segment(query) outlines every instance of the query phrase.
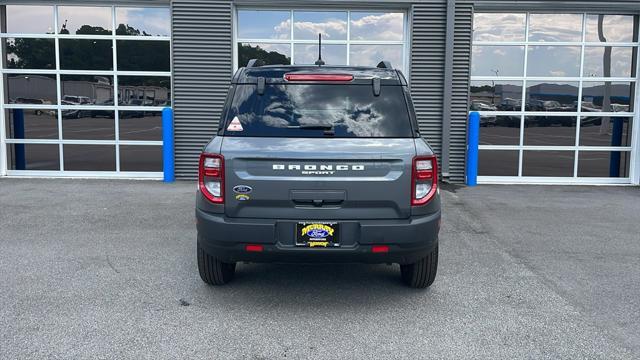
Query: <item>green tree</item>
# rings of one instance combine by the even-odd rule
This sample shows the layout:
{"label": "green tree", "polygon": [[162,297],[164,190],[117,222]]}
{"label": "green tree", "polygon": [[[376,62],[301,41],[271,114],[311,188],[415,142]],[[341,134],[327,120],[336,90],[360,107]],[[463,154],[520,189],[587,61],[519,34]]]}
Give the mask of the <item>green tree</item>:
{"label": "green tree", "polygon": [[290,57],[275,51],[269,51],[262,49],[258,44],[254,47],[248,44],[238,44],[238,65],[242,67],[247,65],[248,61],[255,58],[263,61],[265,65],[274,65],[279,64],[286,65],[290,64]]}
{"label": "green tree", "polygon": [[8,60],[7,67],[11,69],[55,69],[55,44],[53,39],[21,38],[17,38],[12,41],[8,39],[7,54]]}

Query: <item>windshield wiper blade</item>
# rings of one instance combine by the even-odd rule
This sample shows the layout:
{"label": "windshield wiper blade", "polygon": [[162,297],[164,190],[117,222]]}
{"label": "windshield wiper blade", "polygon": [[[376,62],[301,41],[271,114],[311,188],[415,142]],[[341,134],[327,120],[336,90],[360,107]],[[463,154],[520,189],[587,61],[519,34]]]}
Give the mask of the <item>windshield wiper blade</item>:
{"label": "windshield wiper blade", "polygon": [[298,129],[313,130],[333,130],[333,125],[327,124],[305,124],[307,125],[302,125],[288,126],[288,128]]}

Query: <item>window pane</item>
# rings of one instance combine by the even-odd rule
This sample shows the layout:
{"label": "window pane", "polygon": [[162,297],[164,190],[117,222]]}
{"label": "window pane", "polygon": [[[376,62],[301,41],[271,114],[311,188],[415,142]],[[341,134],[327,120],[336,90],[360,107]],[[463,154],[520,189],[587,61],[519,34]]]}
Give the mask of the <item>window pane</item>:
{"label": "window pane", "polygon": [[509,116],[482,115],[480,121],[480,145],[519,145],[520,133],[520,122],[521,117],[519,115]]}
{"label": "window pane", "polygon": [[267,65],[290,65],[290,56],[291,52],[289,44],[278,44],[256,43],[238,43],[238,66],[242,67],[246,66],[249,60],[254,59],[262,60]]}
{"label": "window pane", "polygon": [[119,76],[118,79],[119,84],[118,105],[128,106],[171,106],[170,99],[170,90],[171,88],[170,77],[131,76]]}
{"label": "window pane", "polygon": [[473,41],[524,41],[525,37],[526,15],[522,14],[496,13],[475,13],[474,20]]}
{"label": "window pane", "polygon": [[8,144],[7,147],[8,170],[60,170],[59,146],[54,144]]}
{"label": "window pane", "polygon": [[168,8],[138,8],[118,7],[116,10],[116,24],[118,24],[116,30],[116,35],[145,36],[170,36],[170,12]]}
{"label": "window pane", "polygon": [[58,126],[57,111],[52,109],[10,109],[5,111],[6,121],[6,136],[10,139],[58,139]]}
{"label": "window pane", "polygon": [[351,12],[351,21],[350,34],[351,40],[372,40],[395,41],[402,41],[404,37],[404,13],[364,12]]}
{"label": "window pane", "polygon": [[627,82],[585,82],[583,84],[582,106],[584,111],[622,112],[632,112],[634,109],[631,100],[635,93],[635,83]]}
{"label": "window pane", "polygon": [[565,82],[538,82],[533,81],[527,82],[526,97],[526,102],[525,107],[527,111],[545,111],[562,112],[577,111],[578,91],[579,83],[575,82],[563,83]]}
{"label": "window pane", "polygon": [[346,40],[347,36],[347,12],[296,11],[294,14],[294,40],[299,40],[303,39],[310,40],[314,40],[318,39],[318,34],[322,34],[322,40]]}
{"label": "window pane", "polygon": [[[346,65],[346,45],[336,45],[334,44],[328,45],[322,44],[322,59],[325,61],[326,65]],[[302,64],[306,65],[315,63],[318,58],[318,44],[294,44],[294,59],[295,64]]]}
{"label": "window pane", "polygon": [[120,148],[120,171],[147,172],[163,172],[162,153],[162,146],[153,146],[133,145],[129,146],[121,145]]}
{"label": "window pane", "polygon": [[120,140],[162,141],[162,122],[161,113],[158,111],[149,112],[135,111],[119,111],[119,134]]}
{"label": "window pane", "polygon": [[60,29],[60,34],[107,35],[112,35],[112,20],[110,7],[91,7],[69,6],[60,6],[58,9]]}
{"label": "window pane", "polygon": [[593,116],[589,116],[581,118],[580,139],[580,146],[631,146],[632,128],[633,119],[620,117],[616,118]]}
{"label": "window pane", "polygon": [[71,145],[65,144],[63,146],[64,160],[64,171],[116,171],[116,162],[115,145]]}
{"label": "window pane", "polygon": [[117,52],[118,70],[123,71],[170,71],[170,43],[167,41],[137,41],[117,40]]}
{"label": "window pane", "polygon": [[4,74],[7,88],[8,103],[36,104],[37,105],[57,105],[57,100],[56,79],[55,75],[25,74]]}
{"label": "window pane", "polygon": [[[630,15],[606,15],[588,14],[586,20],[586,41],[591,42],[633,42],[637,41],[637,31],[634,27],[634,16]],[[602,32],[599,32],[599,22],[602,22]]]}
{"label": "window pane", "polygon": [[115,120],[114,111],[92,110],[80,110],[75,109],[71,110],[62,110],[63,119],[62,126],[62,131],[63,139],[78,140],[115,140]]}
{"label": "window pane", "polygon": [[63,39],[59,41],[60,45],[60,60],[61,68],[67,70],[113,70],[112,40],[69,39]]}
{"label": "window pane", "polygon": [[291,24],[290,11],[274,11],[252,10],[238,10],[238,24],[237,26],[238,38],[243,39],[290,39]]}
{"label": "window pane", "polygon": [[529,25],[529,41],[570,42],[568,41],[580,42],[582,39],[582,14],[530,14]]}
{"label": "window pane", "polygon": [[61,81],[62,99],[63,105],[113,105],[113,76],[73,75],[61,75]]}
{"label": "window pane", "polygon": [[478,158],[478,176],[518,176],[519,156],[519,151],[495,150],[480,150]]}
{"label": "window pane", "polygon": [[6,15],[7,33],[37,34],[54,33],[54,21],[53,6],[34,6],[12,5],[6,5]]}
{"label": "window pane", "polygon": [[393,67],[400,69],[403,67],[403,45],[360,45],[352,44],[350,47],[350,65],[361,66],[375,66],[382,60],[390,61]]}
{"label": "window pane", "polygon": [[580,151],[578,157],[578,177],[617,177],[624,178],[629,177],[630,159],[630,153],[626,152],[610,151],[612,152],[589,151]]}
{"label": "window pane", "polygon": [[577,117],[573,116],[525,116],[524,145],[535,146],[575,146],[575,141],[577,121]]}
{"label": "window pane", "polygon": [[522,76],[524,73],[524,46],[473,46],[472,73],[473,76]]}
{"label": "window pane", "polygon": [[574,161],[575,151],[523,151],[523,176],[559,177],[572,177],[574,170]]}
{"label": "window pane", "polygon": [[529,46],[527,76],[571,77],[575,77],[579,76],[580,68],[580,56],[581,48],[577,46]]}
{"label": "window pane", "polygon": [[55,39],[21,38],[9,38],[5,40],[6,46],[6,67],[9,69],[55,69]]}
{"label": "window pane", "polygon": [[629,47],[585,47],[585,54],[583,77],[631,77],[635,65],[633,59],[633,54],[637,49]]}
{"label": "window pane", "polygon": [[522,81],[508,81],[496,80],[494,81],[471,81],[470,90],[470,95],[471,103],[470,110],[475,111],[520,111],[522,100]]}

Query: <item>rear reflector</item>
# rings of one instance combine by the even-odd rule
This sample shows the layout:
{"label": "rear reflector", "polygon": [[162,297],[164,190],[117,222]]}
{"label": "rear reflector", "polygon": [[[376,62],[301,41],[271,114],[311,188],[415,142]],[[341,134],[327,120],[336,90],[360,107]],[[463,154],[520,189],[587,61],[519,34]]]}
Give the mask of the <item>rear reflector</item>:
{"label": "rear reflector", "polygon": [[286,81],[339,81],[337,82],[343,81],[345,82],[353,80],[353,75],[345,74],[298,74],[288,73],[283,76]]}
{"label": "rear reflector", "polygon": [[245,246],[245,250],[248,252],[261,252],[263,251],[263,247],[262,245],[258,245],[250,244],[252,245],[247,245]]}
{"label": "rear reflector", "polygon": [[375,253],[388,253],[389,251],[389,246],[385,245],[376,245],[372,246],[372,252]]}

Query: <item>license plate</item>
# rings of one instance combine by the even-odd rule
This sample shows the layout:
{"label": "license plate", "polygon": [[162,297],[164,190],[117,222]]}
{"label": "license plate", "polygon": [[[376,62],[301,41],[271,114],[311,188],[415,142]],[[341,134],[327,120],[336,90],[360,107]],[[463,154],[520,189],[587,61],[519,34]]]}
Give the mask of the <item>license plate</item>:
{"label": "license plate", "polygon": [[299,222],[296,227],[296,245],[298,246],[314,248],[317,247],[321,248],[334,247],[339,247],[338,227],[339,229],[338,223],[332,222]]}

